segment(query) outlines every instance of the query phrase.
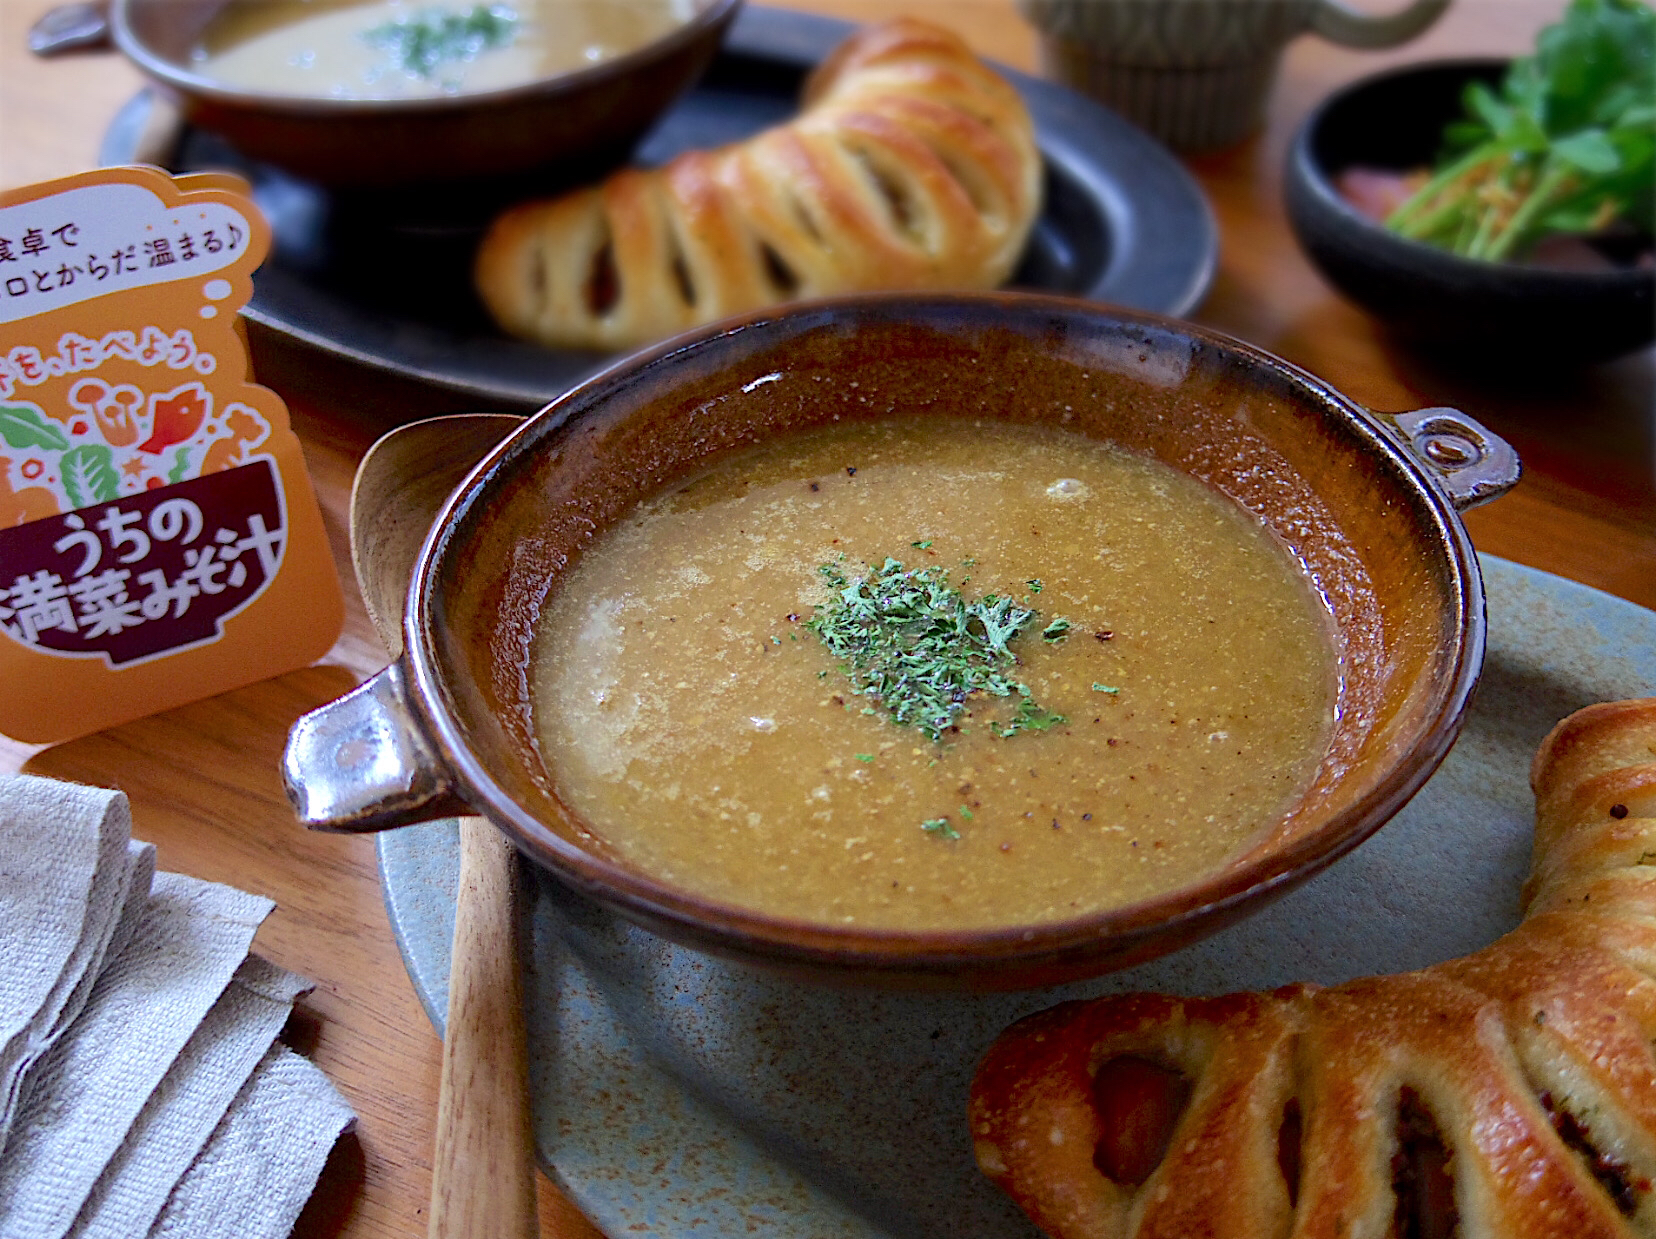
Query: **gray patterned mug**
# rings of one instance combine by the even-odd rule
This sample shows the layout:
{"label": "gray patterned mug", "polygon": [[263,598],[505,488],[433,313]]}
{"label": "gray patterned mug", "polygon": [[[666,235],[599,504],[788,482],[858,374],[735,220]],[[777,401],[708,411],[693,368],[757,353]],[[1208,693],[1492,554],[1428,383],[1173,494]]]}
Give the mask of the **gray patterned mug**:
{"label": "gray patterned mug", "polygon": [[1308,31],[1350,47],[1375,48],[1399,45],[1426,29],[1446,8],[1450,0],[1414,0],[1396,13],[1364,13],[1339,0],[1018,0],[1021,9],[1042,34],[1043,69],[1046,75],[1091,95],[1178,149],[1190,151],[1220,147],[1239,141],[1259,127],[1284,46],[1294,37]]}

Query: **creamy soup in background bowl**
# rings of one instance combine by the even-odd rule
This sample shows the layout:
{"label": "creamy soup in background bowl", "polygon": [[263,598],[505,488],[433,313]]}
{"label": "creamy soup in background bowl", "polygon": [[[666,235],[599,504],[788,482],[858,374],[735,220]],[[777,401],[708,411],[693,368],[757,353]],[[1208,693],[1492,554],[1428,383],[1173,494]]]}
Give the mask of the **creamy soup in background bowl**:
{"label": "creamy soup in background bowl", "polygon": [[591,177],[624,160],[639,137],[696,81],[711,60],[741,0],[247,0],[112,0],[110,23],[116,45],[179,104],[187,123],[222,134],[243,153],[328,187],[362,190],[465,184],[477,195],[499,198]]}
{"label": "creamy soup in background bowl", "polygon": [[1134,964],[1212,932],[1315,873],[1375,831],[1427,778],[1454,739],[1482,661],[1484,624],[1479,568],[1456,510],[1500,493],[1517,478],[1511,449],[1453,409],[1376,415],[1270,354],[1192,325],[1063,298],[988,295],[855,297],[722,324],[628,358],[532,417],[482,463],[449,501],[422,552],[404,614],[405,656],[374,681],[295,725],[285,771],[301,819],[325,829],[380,829],[473,807],[562,881],[659,933],[730,957],[805,974],[892,985],[1042,985]]}
{"label": "creamy soup in background bowl", "polygon": [[206,78],[231,88],[333,100],[378,100],[459,97],[515,88],[587,68],[636,51],[666,35],[696,14],[691,0],[243,0],[230,0],[206,25],[191,52],[191,65]]}

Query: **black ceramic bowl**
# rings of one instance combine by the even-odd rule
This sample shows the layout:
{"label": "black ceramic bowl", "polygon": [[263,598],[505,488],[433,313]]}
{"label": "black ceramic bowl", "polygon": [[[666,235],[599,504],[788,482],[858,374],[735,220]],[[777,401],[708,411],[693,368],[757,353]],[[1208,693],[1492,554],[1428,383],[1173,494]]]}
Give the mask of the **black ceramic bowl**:
{"label": "black ceramic bowl", "polygon": [[1403,335],[1435,351],[1479,362],[1565,365],[1610,359],[1656,340],[1656,270],[1647,267],[1584,273],[1468,259],[1395,235],[1348,203],[1335,188],[1334,178],[1353,165],[1404,171],[1434,164],[1445,124],[1461,115],[1461,92],[1469,80],[1499,81],[1507,62],[1482,58],[1417,65],[1364,79],[1331,96],[1306,119],[1291,145],[1285,175],[1286,205],[1296,235],[1313,261],[1336,287]]}

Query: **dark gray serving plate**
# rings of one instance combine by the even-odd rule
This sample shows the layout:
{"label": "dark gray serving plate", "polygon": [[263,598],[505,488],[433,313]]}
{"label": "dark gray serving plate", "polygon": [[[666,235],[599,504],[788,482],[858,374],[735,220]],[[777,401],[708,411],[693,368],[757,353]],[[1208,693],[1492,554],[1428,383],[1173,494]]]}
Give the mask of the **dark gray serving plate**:
{"label": "dark gray serving plate", "polygon": [[[258,274],[247,316],[262,327],[340,358],[431,385],[490,407],[528,411],[538,408],[604,363],[602,354],[543,348],[505,337],[488,321],[470,288],[469,259],[481,227],[475,220],[388,220],[382,204],[353,203],[242,157],[211,133],[185,130],[174,151],[173,170],[230,167],[247,175],[275,233],[275,252]],[[1193,180],[1167,150],[1108,110],[1064,88],[1007,70],[1031,109],[1047,167],[1046,204],[1012,284],[1176,315],[1191,312],[1205,294],[1217,259],[1217,232],[1209,207]],[[643,164],[661,163],[684,150],[728,143],[794,115],[803,74],[852,29],[848,22],[751,6],[743,10],[706,78],[647,137],[636,154]],[[147,91],[130,102],[112,122],[99,155],[105,165],[132,162],[154,103]]]}

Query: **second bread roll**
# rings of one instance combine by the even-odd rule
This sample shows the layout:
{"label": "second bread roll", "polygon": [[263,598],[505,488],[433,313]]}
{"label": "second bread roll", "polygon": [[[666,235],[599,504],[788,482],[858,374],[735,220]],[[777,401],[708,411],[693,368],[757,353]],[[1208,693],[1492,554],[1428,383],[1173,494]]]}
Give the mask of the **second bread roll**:
{"label": "second bread roll", "polygon": [[719,150],[687,152],[657,170],[623,169],[596,187],[510,209],[492,225],[475,265],[478,291],[496,320],[510,333],[554,346],[614,349],[633,347],[727,315],[799,298],[873,289],[929,290],[991,288],[1008,278],[1040,206],[1041,164],[1031,121],[1016,91],[945,29],[915,20],[897,20],[862,30],[837,48],[809,79],[798,118]]}
{"label": "second bread roll", "polygon": [[1565,719],[1542,741],[1530,774],[1536,797],[1535,843],[1522,924],[1481,951],[1410,973],[1199,999],[1140,993],[1063,1004],[1013,1024],[990,1048],[971,1086],[970,1123],[979,1165],[1054,1239],[1395,1239],[1399,1236],[1494,1239],[1621,1239],[1656,1234],[1656,760],[1656,698],[1591,705]]}

